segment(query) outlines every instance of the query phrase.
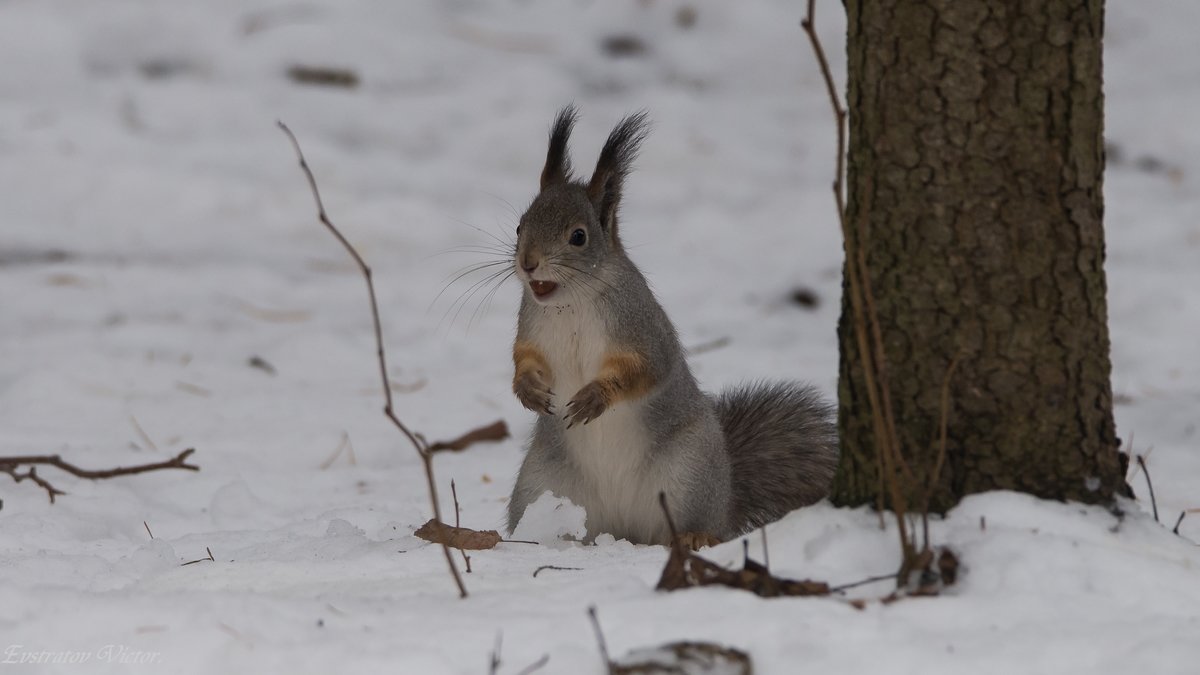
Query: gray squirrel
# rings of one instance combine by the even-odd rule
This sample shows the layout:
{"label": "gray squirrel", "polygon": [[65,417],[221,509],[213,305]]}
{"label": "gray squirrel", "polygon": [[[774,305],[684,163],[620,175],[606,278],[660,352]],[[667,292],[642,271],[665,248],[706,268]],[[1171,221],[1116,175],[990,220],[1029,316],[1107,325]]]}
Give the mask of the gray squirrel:
{"label": "gray squirrel", "polygon": [[561,110],[552,126],[539,192],[519,221],[513,267],[524,288],[513,352],[515,371],[512,388],[523,406],[539,414],[509,502],[508,529],[511,534],[529,505],[547,490],[585,508],[588,539],[604,532],[640,544],[669,544],[671,537],[658,497],[663,492],[679,533],[694,536],[692,546],[730,539],[827,496],[838,459],[837,435],[830,406],[810,387],[788,382],[737,387],[714,398],[702,392],[690,370],[675,329],[620,242],[618,213],[624,181],[648,129],[645,112],[626,116],[608,136],[590,181],[584,183],[573,177],[566,145],[578,114],[572,105]]}

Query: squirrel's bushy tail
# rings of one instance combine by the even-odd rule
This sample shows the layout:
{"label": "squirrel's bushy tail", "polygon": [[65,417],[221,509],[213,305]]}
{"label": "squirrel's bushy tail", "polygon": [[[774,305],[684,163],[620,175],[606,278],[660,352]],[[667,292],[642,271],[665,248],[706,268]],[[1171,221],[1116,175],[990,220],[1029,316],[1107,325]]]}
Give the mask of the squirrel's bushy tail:
{"label": "squirrel's bushy tail", "polygon": [[731,524],[740,533],[777,520],[790,511],[816,502],[828,495],[838,461],[838,439],[833,406],[823,401],[814,388],[791,382],[744,385],[723,391],[716,401],[718,413],[732,467],[733,509]]}

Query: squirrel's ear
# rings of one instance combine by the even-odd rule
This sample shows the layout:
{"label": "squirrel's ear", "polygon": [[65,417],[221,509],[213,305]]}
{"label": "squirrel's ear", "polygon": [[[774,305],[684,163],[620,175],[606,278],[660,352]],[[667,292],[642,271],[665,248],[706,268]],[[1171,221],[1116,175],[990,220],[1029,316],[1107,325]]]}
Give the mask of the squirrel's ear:
{"label": "squirrel's ear", "polygon": [[624,118],[611,132],[600,154],[595,171],[587,188],[587,194],[595,209],[602,227],[614,244],[619,244],[617,233],[618,222],[617,213],[619,207],[624,179],[629,172],[640,146],[648,132],[648,117],[644,110]]}
{"label": "squirrel's ear", "polygon": [[540,187],[543,191],[550,185],[561,182],[568,182],[572,179],[570,162],[567,147],[570,134],[578,115],[573,103],[560,110],[552,126],[550,136],[546,162],[541,175]]}

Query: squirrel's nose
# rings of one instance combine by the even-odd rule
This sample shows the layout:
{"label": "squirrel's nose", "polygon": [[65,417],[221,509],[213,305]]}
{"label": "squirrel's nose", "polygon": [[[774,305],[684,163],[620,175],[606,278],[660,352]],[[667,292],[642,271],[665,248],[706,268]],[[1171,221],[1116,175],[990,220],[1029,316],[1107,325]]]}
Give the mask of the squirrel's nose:
{"label": "squirrel's nose", "polygon": [[521,258],[520,264],[523,270],[527,273],[531,273],[535,271],[538,266],[538,262],[527,256]]}

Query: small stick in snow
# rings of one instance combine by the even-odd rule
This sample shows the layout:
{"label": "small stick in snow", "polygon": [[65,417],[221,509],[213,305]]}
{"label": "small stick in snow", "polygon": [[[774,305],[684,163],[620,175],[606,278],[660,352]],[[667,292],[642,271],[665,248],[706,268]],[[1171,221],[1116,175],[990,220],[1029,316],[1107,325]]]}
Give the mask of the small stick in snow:
{"label": "small stick in snow", "polygon": [[[490,657],[489,668],[489,675],[498,675],[501,662],[500,657],[502,638],[502,633],[498,631],[497,635],[495,645]],[[536,661],[518,672],[514,675],[529,675],[545,666],[549,660],[549,655],[545,654]]]}
{"label": "small stick in snow", "polygon": [[831,594],[836,593],[841,593],[847,590],[864,585],[881,581],[892,580],[896,580],[897,575],[894,571],[893,573],[874,576],[870,577],[854,582],[832,587],[828,590]]}
{"label": "small stick in snow", "polygon": [[959,363],[962,352],[959,352],[951,361],[944,376],[940,394],[939,423],[939,445],[937,457],[934,467],[928,478],[922,505],[923,550],[928,550],[930,546],[929,533],[929,506],[946,457],[950,395],[950,385],[952,376]]}
{"label": "small stick in snow", "polygon": [[130,421],[135,431],[150,450],[158,452],[158,447],[145,431],[134,415],[130,415]]}
{"label": "small stick in snow", "polygon": [[1191,513],[1200,513],[1200,508],[1192,508],[1181,511],[1179,516],[1172,531],[1174,534],[1179,535],[1179,529],[1186,516]]}
{"label": "small stick in snow", "polygon": [[584,568],[572,567],[567,567],[551,565],[544,565],[539,567],[533,572],[532,576],[536,578],[541,571],[545,570],[568,571],[579,571]]}
{"label": "small stick in snow", "polygon": [[201,562],[208,561],[215,562],[215,559],[212,553],[210,548],[206,546],[207,557],[187,562],[181,564],[181,566],[185,566],[195,564]]}
{"label": "small stick in snow", "polygon": [[170,459],[161,462],[99,470],[83,469],[65,461],[57,455],[0,456],[0,472],[7,473],[18,483],[29,479],[47,491],[51,503],[55,503],[55,496],[67,494],[56,488],[36,473],[36,468],[32,466],[25,473],[18,473],[17,469],[22,465],[49,465],[78,477],[93,480],[98,480],[165,469],[181,469],[199,471],[199,466],[187,463],[187,458],[195,452],[194,448],[189,448]]}
{"label": "small stick in snow", "polygon": [[604,661],[608,673],[614,673],[614,665],[610,658],[605,639],[601,627],[599,623],[595,605],[588,606],[588,612],[597,640],[599,650]]}
{"label": "small stick in snow", "polygon": [[1143,455],[1139,454],[1137,457],[1137,462],[1142,471],[1145,476],[1151,501],[1153,514],[1156,522],[1160,522],[1155,496],[1149,472],[1144,461]]}
{"label": "small stick in snow", "polygon": [[66,493],[57,489],[52,485],[37,475],[35,467],[30,467],[25,473],[18,473],[15,464],[0,464],[0,471],[8,474],[13,478],[14,482],[19,483],[25,480],[30,480],[44,489],[47,493],[52,504],[55,502],[56,495],[65,495]]}
{"label": "small stick in snow", "polygon": [[428,446],[429,452],[450,451],[461,451],[478,442],[496,442],[510,438],[506,423],[502,419],[485,426],[474,429],[457,438],[447,441],[438,441]]}
{"label": "small stick in snow", "polygon": [[[443,523],[433,472],[432,459],[433,454],[424,438],[412,432],[399,418],[394,411],[391,384],[387,369],[381,323],[371,270],[357,250],[343,235],[327,216],[314,175],[308,165],[297,139],[289,127],[281,121],[277,121],[278,127],[285,133],[292,145],[309,186],[317,211],[318,220],[342,246],[354,261],[365,281],[371,312],[378,364],[385,404],[383,412],[392,423],[411,443],[422,462],[435,522]],[[441,545],[447,565],[461,598],[467,598],[467,591],[446,542],[442,540]]]}
{"label": "small stick in snow", "polygon": [[915,531],[910,539],[905,516],[907,501],[906,493],[914,480],[911,470],[901,452],[890,395],[882,334],[876,309],[865,251],[860,244],[866,239],[865,215],[870,209],[870,203],[862,205],[856,225],[857,239],[848,220],[845,194],[846,128],[848,112],[841,102],[824,49],[815,28],[815,0],[807,0],[805,15],[800,25],[808,37],[824,81],[835,121],[837,140],[833,190],[838,220],[846,253],[848,290],[853,318],[854,333],[870,408],[878,463],[879,483],[878,508],[881,520],[886,496],[895,517],[902,556],[901,571],[910,570],[916,561]]}
{"label": "small stick in snow", "polygon": [[148,534],[152,540],[155,538],[150,529],[146,521],[144,519],[143,524]]}
{"label": "small stick in snow", "polygon": [[[455,511],[455,528],[460,530],[460,507],[457,497],[455,481],[452,479],[450,484],[451,488]],[[470,557],[466,554],[464,549],[460,547],[459,549],[465,563],[465,572],[470,573],[472,572],[471,568]]]}
{"label": "small stick in snow", "polygon": [[544,654],[541,658],[513,675],[529,675],[547,665],[549,658],[549,654]]}
{"label": "small stick in snow", "polygon": [[320,470],[327,470],[341,455],[344,451],[348,453],[348,461],[351,466],[356,465],[356,460],[351,442],[347,432],[343,432],[342,438],[338,445],[335,449],[331,456],[321,463]]}
{"label": "small stick in snow", "polygon": [[727,336],[723,336],[713,340],[695,345],[684,349],[688,358],[696,356],[728,346],[731,342],[731,338]]}
{"label": "small stick in snow", "polygon": [[490,655],[489,670],[489,675],[497,675],[501,664],[500,656],[502,644],[502,632],[498,630],[493,649]]}

